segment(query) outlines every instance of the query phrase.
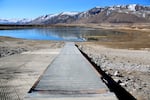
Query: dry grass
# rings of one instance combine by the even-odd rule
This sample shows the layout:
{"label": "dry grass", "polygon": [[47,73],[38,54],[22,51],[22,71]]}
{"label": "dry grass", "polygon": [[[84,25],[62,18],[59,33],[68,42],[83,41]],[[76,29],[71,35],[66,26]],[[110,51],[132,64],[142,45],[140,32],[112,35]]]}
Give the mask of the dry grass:
{"label": "dry grass", "polygon": [[102,36],[87,36],[86,39],[90,41],[92,43],[102,45],[113,48],[129,49],[141,49],[150,48],[150,32],[144,32],[132,30],[123,30],[120,29],[116,31],[125,32],[126,34],[113,35],[111,34],[112,35]]}

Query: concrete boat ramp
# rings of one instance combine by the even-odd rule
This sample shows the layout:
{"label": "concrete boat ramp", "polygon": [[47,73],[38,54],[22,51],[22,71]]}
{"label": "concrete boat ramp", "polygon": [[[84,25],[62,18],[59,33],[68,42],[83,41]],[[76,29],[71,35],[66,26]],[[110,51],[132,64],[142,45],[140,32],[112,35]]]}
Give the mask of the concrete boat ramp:
{"label": "concrete boat ramp", "polygon": [[109,91],[105,84],[102,82],[100,77],[101,77],[94,68],[86,59],[75,46],[74,43],[70,42],[68,42],[61,51],[60,53],[52,62],[47,68],[45,71],[27,94],[25,97],[25,100],[117,100],[116,96],[113,93],[109,92]]}

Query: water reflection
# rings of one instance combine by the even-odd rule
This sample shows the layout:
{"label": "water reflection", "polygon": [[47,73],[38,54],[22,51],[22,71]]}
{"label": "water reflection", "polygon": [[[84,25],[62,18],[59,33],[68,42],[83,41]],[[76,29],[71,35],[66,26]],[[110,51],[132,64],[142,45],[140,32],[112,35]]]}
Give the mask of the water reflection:
{"label": "water reflection", "polygon": [[[45,29],[42,28],[40,29],[36,29],[35,31],[40,34],[48,37],[52,37],[51,36],[59,38],[61,40],[76,41],[83,41],[84,40],[83,36],[83,32],[80,32],[83,30],[79,28],[43,28]],[[87,30],[86,30],[84,31],[89,31]]]}
{"label": "water reflection", "polygon": [[28,29],[12,30],[0,30],[0,36],[9,36],[19,38],[31,39],[40,40],[51,40],[68,41],[84,41],[86,40],[88,36],[105,36],[116,35],[116,36],[120,34],[124,34],[126,33],[116,32],[117,31],[104,30],[88,28],[74,27],[53,27],[49,28],[42,28]]}

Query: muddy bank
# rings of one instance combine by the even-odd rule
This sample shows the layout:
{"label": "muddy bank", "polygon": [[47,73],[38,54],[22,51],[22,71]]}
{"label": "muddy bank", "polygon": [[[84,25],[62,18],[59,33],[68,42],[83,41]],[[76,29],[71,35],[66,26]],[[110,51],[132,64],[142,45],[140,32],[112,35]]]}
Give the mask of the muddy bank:
{"label": "muddy bank", "polygon": [[107,48],[103,46],[91,43],[78,43],[79,49],[86,53],[91,59],[107,73],[117,82],[135,97],[139,100],[149,100],[150,98],[149,94],[150,92],[150,81],[149,77],[150,73],[150,51],[146,50],[145,51],[141,50],[128,50]]}
{"label": "muddy bank", "polygon": [[17,54],[28,51],[36,50],[40,49],[55,48],[59,48],[63,47],[64,43],[64,42],[48,41],[44,41],[28,40],[20,39],[8,37],[0,37],[0,58],[3,57],[12,55]]}

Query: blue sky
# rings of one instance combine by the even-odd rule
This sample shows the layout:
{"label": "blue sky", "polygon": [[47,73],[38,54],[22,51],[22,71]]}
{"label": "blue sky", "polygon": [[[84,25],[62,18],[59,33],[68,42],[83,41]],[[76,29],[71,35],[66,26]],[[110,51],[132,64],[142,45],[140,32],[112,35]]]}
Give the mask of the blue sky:
{"label": "blue sky", "polygon": [[59,13],[65,11],[85,11],[92,8],[96,6],[102,6],[102,7],[106,6],[110,6],[120,4],[135,4],[150,5],[150,0],[0,0],[0,18],[31,18],[35,18],[42,15],[49,14]]}

